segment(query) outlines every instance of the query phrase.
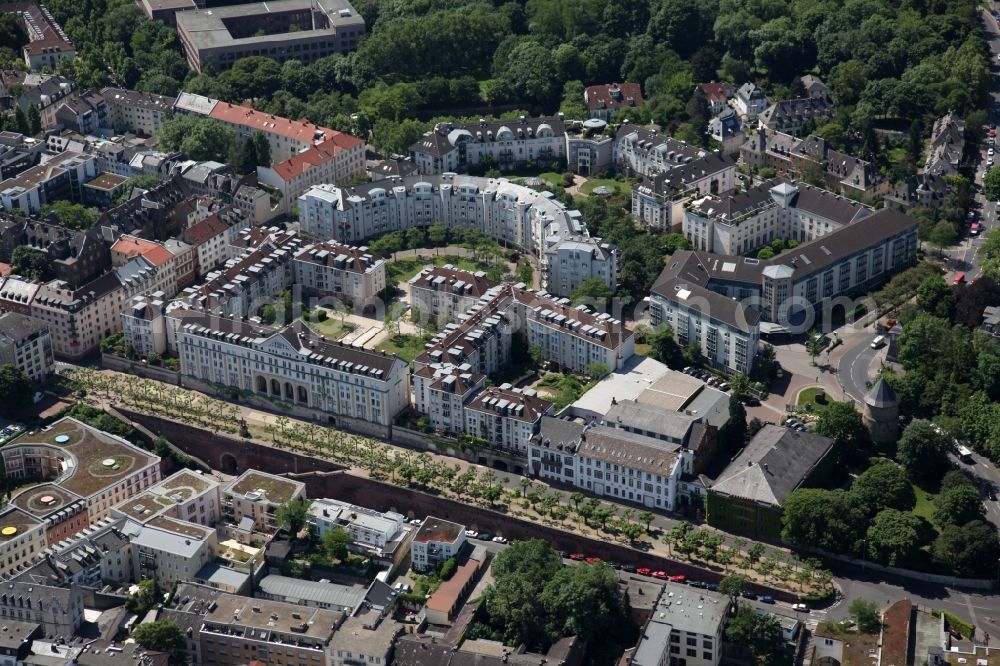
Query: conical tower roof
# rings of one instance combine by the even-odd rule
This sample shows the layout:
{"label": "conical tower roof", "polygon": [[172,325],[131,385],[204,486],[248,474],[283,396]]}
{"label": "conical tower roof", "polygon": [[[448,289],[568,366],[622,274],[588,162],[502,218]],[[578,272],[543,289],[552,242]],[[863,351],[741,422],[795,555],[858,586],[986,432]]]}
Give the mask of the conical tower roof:
{"label": "conical tower roof", "polygon": [[864,400],[867,405],[877,408],[882,408],[896,406],[898,402],[898,398],[887,382],[882,378],[880,378],[869,391],[866,395]]}

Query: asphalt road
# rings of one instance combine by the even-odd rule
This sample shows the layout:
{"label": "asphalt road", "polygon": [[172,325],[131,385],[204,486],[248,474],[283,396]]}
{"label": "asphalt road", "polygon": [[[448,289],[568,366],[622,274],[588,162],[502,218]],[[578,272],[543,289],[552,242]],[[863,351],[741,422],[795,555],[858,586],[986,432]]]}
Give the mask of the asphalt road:
{"label": "asphalt road", "polygon": [[871,348],[871,343],[877,335],[873,334],[856,341],[853,346],[846,351],[839,362],[837,374],[845,393],[857,401],[862,401],[868,390],[866,382],[870,380],[869,367],[879,350]]}

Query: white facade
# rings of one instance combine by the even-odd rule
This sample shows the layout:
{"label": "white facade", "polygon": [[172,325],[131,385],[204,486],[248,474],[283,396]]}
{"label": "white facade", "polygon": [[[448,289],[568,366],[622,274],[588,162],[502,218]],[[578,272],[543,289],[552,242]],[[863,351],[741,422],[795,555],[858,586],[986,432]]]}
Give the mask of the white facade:
{"label": "white facade", "polygon": [[365,247],[355,247],[333,242],[309,244],[296,253],[293,262],[294,282],[310,292],[334,296],[360,305],[376,296],[386,288],[385,261],[370,254]]}
{"label": "white facade", "polygon": [[584,309],[575,308],[547,299],[534,299],[523,293],[522,298],[527,308],[526,317],[527,344],[541,348],[544,358],[576,373],[586,373],[593,363],[602,363],[611,371],[621,368],[625,361],[634,354],[634,337],[622,322],[606,314],[596,315]]}
{"label": "white facade", "polygon": [[518,456],[527,457],[530,440],[539,432],[542,415],[551,414],[553,403],[538,397],[534,389],[515,389],[509,384],[504,384],[497,388],[489,388],[480,393],[464,407],[464,425],[466,434],[484,441],[492,448],[508,451]]}
{"label": "white facade", "polygon": [[570,295],[585,281],[592,278],[600,279],[614,294],[617,283],[617,250],[610,244],[600,243],[590,239],[568,237],[563,239],[551,239],[555,242],[547,243],[543,256],[541,283],[542,288],[552,293],[560,295]]}
{"label": "white facade", "polygon": [[46,325],[32,318],[16,313],[0,314],[0,364],[9,364],[18,368],[33,381],[41,382],[53,372],[55,363],[50,332]]}
{"label": "white facade", "polygon": [[487,278],[484,272],[471,273],[455,269],[451,264],[440,267],[428,267],[410,279],[409,285],[411,309],[440,327],[456,320],[458,316],[471,308],[495,283]]}
{"label": "white facade", "polygon": [[274,515],[278,506],[292,500],[304,500],[306,496],[304,483],[252,469],[246,471],[237,478],[223,485],[220,489],[223,506],[223,518],[236,525],[244,518],[250,518],[254,524],[254,529],[272,535],[278,528]]}
{"label": "white facade", "polygon": [[157,136],[161,126],[170,116],[176,98],[116,88],[103,88],[101,94],[107,104],[113,127],[116,132],[134,131],[149,137]]}
{"label": "white facade", "polygon": [[[561,240],[572,237],[580,243],[601,247],[599,240],[587,237],[586,229],[577,211],[570,211],[551,196],[511,183],[505,179],[486,179],[447,173],[442,175],[393,178],[348,188],[326,185],[314,187],[298,199],[302,232],[318,238],[331,239],[345,243],[356,243],[394,231],[437,224],[475,228],[501,242],[514,245],[542,260],[545,249]],[[601,261],[610,262],[603,272],[611,279],[616,275],[616,253],[609,246],[600,251]],[[572,284],[570,280],[559,280],[549,290],[568,296],[559,290],[563,283]],[[601,272],[595,267],[590,273]]]}
{"label": "white facade", "polygon": [[428,515],[420,526],[411,544],[411,559],[412,567],[418,571],[431,571],[439,564],[458,554],[466,542],[465,531],[465,526]]}
{"label": "white facade", "polygon": [[621,171],[642,176],[650,176],[660,173],[666,172],[689,163],[706,155],[706,150],[656,132],[633,125],[624,125],[617,131],[614,149],[614,164]]}
{"label": "white facade", "polygon": [[114,273],[109,273],[78,289],[74,290],[64,283],[54,282],[39,287],[31,304],[30,315],[48,324],[55,356],[73,359],[86,356],[98,349],[101,340],[121,329],[121,313],[124,303],[124,291]]}
{"label": "white facade", "polygon": [[414,406],[417,411],[426,415],[434,429],[452,433],[464,432],[465,426],[464,406],[483,386],[486,376],[471,372],[471,364],[466,363],[459,366],[444,363],[427,365],[419,368],[412,376],[414,392]]}
{"label": "white facade", "polygon": [[685,205],[694,197],[731,191],[735,186],[736,165],[732,160],[713,153],[674,170],[647,178],[644,183],[632,189],[632,216],[644,225],[661,232],[682,231]]}
{"label": "white facade", "polygon": [[133,575],[136,581],[154,577],[160,585],[168,588],[175,583],[195,581],[196,575],[203,566],[214,561],[219,546],[215,529],[201,527],[181,521],[161,517],[141,526],[132,538]]}
{"label": "white facade", "polygon": [[402,532],[407,529],[406,521],[404,516],[393,511],[379,512],[368,508],[328,499],[313,500],[309,508],[309,522],[314,526],[316,536],[321,539],[328,530],[338,526],[343,528],[351,537],[355,545],[359,545],[378,551],[384,550],[389,543],[399,538]]}

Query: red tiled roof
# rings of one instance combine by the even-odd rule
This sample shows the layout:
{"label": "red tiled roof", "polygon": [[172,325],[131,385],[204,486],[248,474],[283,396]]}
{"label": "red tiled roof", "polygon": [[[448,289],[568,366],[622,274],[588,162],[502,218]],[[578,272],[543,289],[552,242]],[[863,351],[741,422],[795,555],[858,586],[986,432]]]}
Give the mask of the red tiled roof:
{"label": "red tiled roof", "polygon": [[883,645],[880,663],[884,666],[906,666],[909,646],[909,639],[912,602],[908,599],[903,599],[895,603],[886,610],[883,615]]}
{"label": "red tiled roof", "polygon": [[12,265],[7,263],[0,262],[0,277],[6,277],[11,274],[12,270]]}
{"label": "red tiled roof", "polygon": [[343,150],[351,148],[363,143],[361,139],[347,134],[337,132],[333,135],[309,149],[295,155],[281,163],[274,165],[273,169],[283,180],[288,181],[292,180],[305,172],[309,169],[325,163],[335,158]]}
{"label": "red tiled roof", "polygon": [[335,131],[307,121],[298,121],[257,111],[250,107],[242,106],[220,101],[214,107],[209,115],[211,118],[233,124],[254,128],[264,133],[279,134],[304,143],[313,143],[333,135]]}
{"label": "red tiled roof", "polygon": [[[633,106],[639,106],[643,104],[643,99],[640,85],[636,83],[622,83],[620,84],[608,84],[591,86],[585,89],[585,100],[589,109],[615,109]],[[621,94],[620,99],[615,99],[611,94],[614,89],[620,90]],[[630,98],[634,100],[632,104],[628,103]]]}
{"label": "red tiled roof", "polygon": [[726,83],[713,82],[711,83],[703,83],[701,87],[709,102],[716,100],[725,103],[729,97],[730,88]]}
{"label": "red tiled roof", "polygon": [[173,256],[167,249],[156,243],[131,236],[125,235],[115,242],[111,249],[112,253],[118,253],[130,258],[140,255],[144,257],[152,264],[157,267],[162,265],[171,260]]}
{"label": "red tiled roof", "polygon": [[426,603],[426,608],[450,615],[461,597],[470,581],[474,578],[479,568],[480,562],[470,559],[458,566],[451,578],[443,582]]}
{"label": "red tiled roof", "polygon": [[200,245],[217,236],[225,232],[228,227],[219,217],[217,214],[213,214],[190,226],[182,233],[185,241],[193,245]]}

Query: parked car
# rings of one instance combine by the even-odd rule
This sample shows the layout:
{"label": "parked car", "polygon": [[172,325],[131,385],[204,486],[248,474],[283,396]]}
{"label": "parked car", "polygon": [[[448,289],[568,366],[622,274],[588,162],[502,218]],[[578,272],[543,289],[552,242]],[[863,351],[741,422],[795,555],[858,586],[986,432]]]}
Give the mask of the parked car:
{"label": "parked car", "polygon": [[804,612],[808,613],[810,608],[803,603],[796,603],[792,605],[792,609],[799,612]]}
{"label": "parked car", "polygon": [[465,536],[468,538],[476,538],[480,535],[479,534],[478,532],[474,530],[468,529],[469,530],[465,530]]}
{"label": "parked car", "polygon": [[686,374],[690,373],[693,368],[691,367],[693,366],[687,366],[683,368],[682,372],[683,372]]}
{"label": "parked car", "polygon": [[604,560],[598,557],[587,557],[585,561],[590,564],[593,564],[600,563]]}
{"label": "parked car", "polygon": [[707,583],[700,581],[688,581],[689,585],[696,588],[705,589],[707,588]]}
{"label": "parked car", "polygon": [[650,568],[646,567],[640,567],[636,569],[636,573],[640,575],[646,576],[650,576],[651,572]]}
{"label": "parked car", "polygon": [[667,580],[669,575],[664,571],[654,571],[651,575],[655,578],[662,580]]}
{"label": "parked car", "polygon": [[770,604],[774,604],[775,602],[773,596],[767,595],[760,595],[757,600],[763,603]]}
{"label": "parked car", "polygon": [[719,389],[724,392],[728,392],[731,388],[730,384],[726,382],[722,382],[719,386]]}
{"label": "parked car", "polygon": [[712,591],[717,591],[718,588],[718,584],[714,583],[708,583],[706,587],[707,590]]}
{"label": "parked car", "polygon": [[621,570],[628,573],[636,573],[637,571],[635,565],[627,564],[623,564],[619,566]]}
{"label": "parked car", "polygon": [[679,583],[683,583],[687,580],[685,575],[672,575],[668,577],[669,582]]}
{"label": "parked car", "polygon": [[757,600],[758,596],[754,593],[746,591],[741,592],[741,596],[750,600]]}
{"label": "parked car", "polygon": [[492,538],[492,542],[503,544],[507,544],[508,540],[504,537],[500,536],[496,536]]}
{"label": "parked car", "polygon": [[413,519],[408,522],[412,525],[421,525],[423,521],[420,519]]}
{"label": "parked car", "polygon": [[569,559],[576,561],[583,561],[588,557],[584,554],[580,553],[573,553],[569,555]]}
{"label": "parked car", "polygon": [[759,399],[750,397],[752,398],[747,398],[743,401],[746,406],[758,406],[761,404]]}

